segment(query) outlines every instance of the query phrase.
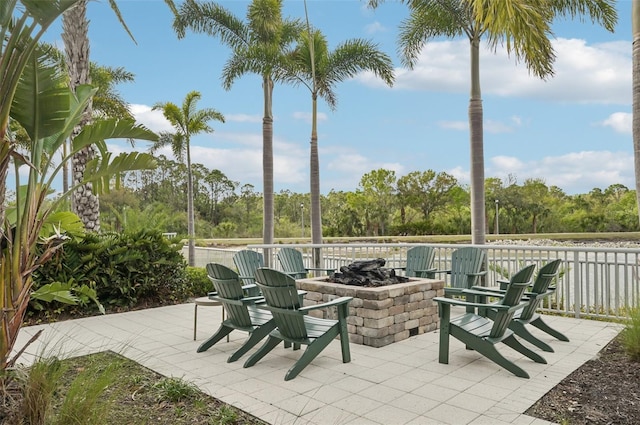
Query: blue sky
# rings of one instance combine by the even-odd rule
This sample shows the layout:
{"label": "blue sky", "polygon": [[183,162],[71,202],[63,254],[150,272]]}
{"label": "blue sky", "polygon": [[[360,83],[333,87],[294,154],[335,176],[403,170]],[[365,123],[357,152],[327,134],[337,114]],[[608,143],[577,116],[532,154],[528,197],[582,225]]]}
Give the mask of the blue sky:
{"label": "blue sky", "polygon": [[[545,82],[530,76],[525,66],[508,57],[503,49],[481,51],[481,79],[484,113],[485,176],[505,179],[512,174],[520,184],[527,178],[541,178],[549,185],[556,185],[569,194],[581,193],[619,183],[634,189],[633,148],[631,129],[631,0],[618,1],[619,20],[614,34],[587,22],[561,20],[554,24],[555,76]],[[338,105],[334,112],[321,100],[319,104],[319,140],[322,194],[334,190],[354,191],[363,174],[378,168],[394,169],[397,176],[429,169],[454,175],[463,184],[469,184],[469,139],[467,119],[469,92],[469,48],[467,39],[438,39],[427,43],[414,70],[403,69],[397,53],[398,24],[407,16],[407,6],[389,0],[374,10],[367,9],[365,0],[308,1],[310,23],[324,32],[332,48],[349,38],[370,38],[394,60],[396,83],[391,89],[367,73],[336,86]],[[163,0],[118,0],[119,7],[136,40],[136,45],[125,33],[105,0],[89,2],[91,59],[103,65],[122,67],[135,74],[135,82],[118,86],[138,120],[157,132],[171,129],[160,113],[150,109],[157,101],[181,104],[188,91],[197,90],[203,95],[198,108],[213,107],[225,115],[226,123],[211,122],[216,132],[192,138],[192,161],[223,171],[229,178],[262,191],[262,94],[260,78],[249,74],[237,80],[229,92],[221,88],[220,73],[231,52],[215,38],[190,32],[180,41],[171,28],[172,16]],[[276,85],[274,92],[274,189],[309,192],[309,154],[311,98],[307,88]],[[303,1],[285,1],[284,16],[304,19]],[[219,1],[237,16],[245,18],[249,1]],[[47,39],[62,46],[59,26],[48,32]],[[112,150],[131,150],[124,144],[113,143]],[[139,143],[136,150],[145,150],[147,146]]]}

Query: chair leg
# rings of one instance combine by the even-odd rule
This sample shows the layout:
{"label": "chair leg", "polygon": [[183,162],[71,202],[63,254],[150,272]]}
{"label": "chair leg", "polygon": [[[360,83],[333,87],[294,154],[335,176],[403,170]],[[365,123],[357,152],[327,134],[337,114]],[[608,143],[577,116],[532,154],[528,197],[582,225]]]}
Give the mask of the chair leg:
{"label": "chair leg", "polygon": [[492,344],[487,343],[483,343],[478,345],[474,347],[477,352],[483,355],[488,359],[492,361],[515,375],[519,377],[525,378],[529,378],[529,374],[523,369],[504,357],[502,354],[500,354]]}
{"label": "chair leg", "polygon": [[341,347],[341,351],[343,363],[347,363],[351,361],[350,352],[349,339],[349,335],[347,327],[346,318],[348,315],[348,307],[346,303],[342,305],[338,306],[338,316],[339,318],[338,327],[340,338]]}
{"label": "chair leg", "polygon": [[234,329],[224,325],[221,325],[214,335],[209,338],[200,345],[197,350],[198,353],[206,351],[208,349],[219,341],[226,336],[228,336]]}
{"label": "chair leg", "polygon": [[546,364],[548,362],[543,357],[521,344],[513,335],[511,335],[503,340],[502,342],[517,351],[538,363]]}
{"label": "chair leg", "polygon": [[237,360],[246,353],[269,334],[275,327],[275,323],[272,319],[270,321],[262,325],[253,331],[243,345],[228,358],[227,362],[229,363],[233,362]]}
{"label": "chair leg", "polygon": [[195,342],[196,338],[197,320],[197,312],[198,306],[199,305],[195,304],[194,311],[194,324],[193,339]]}
{"label": "chair leg", "polygon": [[539,317],[529,323],[546,333],[554,337],[559,340],[568,342],[570,339],[563,334],[556,330],[552,328],[543,321],[541,317]]}
{"label": "chair leg", "polygon": [[274,337],[270,335],[266,342],[253,354],[250,356],[244,364],[243,367],[246,368],[250,367],[254,365],[274,348],[281,342],[281,339]]}
{"label": "chair leg", "polygon": [[537,338],[527,329],[525,324],[516,320],[510,322],[509,328],[518,336],[542,350],[548,352],[554,352],[553,348],[549,345],[541,340]]}
{"label": "chair leg", "polygon": [[450,305],[442,303],[444,304],[439,304],[440,318],[439,353],[439,363],[444,364],[449,364],[449,345],[450,323]]}
{"label": "chair leg", "polygon": [[288,371],[285,376],[285,381],[293,379],[315,358],[320,354],[325,347],[335,338],[336,334],[332,332],[327,332],[320,337],[315,339],[312,343],[308,345],[306,349],[302,355]]}

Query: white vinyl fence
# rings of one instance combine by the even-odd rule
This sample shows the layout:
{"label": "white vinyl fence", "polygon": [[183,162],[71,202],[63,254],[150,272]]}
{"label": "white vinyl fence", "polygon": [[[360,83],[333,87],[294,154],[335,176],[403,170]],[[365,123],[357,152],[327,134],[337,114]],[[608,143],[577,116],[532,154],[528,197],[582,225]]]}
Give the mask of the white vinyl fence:
{"label": "white vinyl fence", "polygon": [[[563,260],[559,277],[555,285],[557,289],[555,295],[546,299],[542,307],[542,311],[591,318],[622,319],[629,317],[630,309],[638,307],[640,300],[640,248],[622,248],[508,245],[484,245],[479,247],[486,250],[488,273],[484,285],[493,286],[496,280],[507,278],[525,265],[535,263],[538,269],[548,261],[558,258]],[[394,244],[373,243],[367,244],[281,245],[250,245],[246,248],[265,253],[265,263],[271,267],[281,268],[276,259],[277,250],[282,247],[293,247],[301,250],[308,266],[312,267],[312,254],[315,249],[322,253],[318,263],[323,267],[339,268],[358,260],[381,258],[386,259],[386,267],[400,267],[404,264],[407,249],[418,244]],[[210,262],[222,263],[234,269],[233,254],[241,249],[196,248],[196,265],[202,267]],[[450,267],[451,251],[466,245],[454,244],[428,244],[436,249],[434,267],[444,271]],[[440,278],[447,280],[447,275],[443,273]]]}

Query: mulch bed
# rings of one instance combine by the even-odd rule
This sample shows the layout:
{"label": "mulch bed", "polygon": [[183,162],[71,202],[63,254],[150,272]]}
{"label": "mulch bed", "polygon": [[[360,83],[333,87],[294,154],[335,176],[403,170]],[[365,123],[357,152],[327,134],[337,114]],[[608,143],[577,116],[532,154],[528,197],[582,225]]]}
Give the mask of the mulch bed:
{"label": "mulch bed", "polygon": [[619,335],[600,351],[597,357],[589,361],[572,373],[540,399],[525,413],[531,416],[563,424],[580,425],[640,425],[640,363],[632,361],[625,352]]}

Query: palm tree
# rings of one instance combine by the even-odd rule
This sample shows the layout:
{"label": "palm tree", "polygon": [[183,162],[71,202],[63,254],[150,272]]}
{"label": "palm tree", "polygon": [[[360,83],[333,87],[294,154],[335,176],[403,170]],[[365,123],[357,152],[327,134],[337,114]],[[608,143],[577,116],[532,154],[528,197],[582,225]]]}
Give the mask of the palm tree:
{"label": "palm tree", "polygon": [[[282,67],[291,46],[297,39],[302,27],[299,21],[282,20],[282,0],[253,0],[248,9],[246,23],[218,4],[211,2],[197,3],[193,0],[186,0],[181,5],[174,21],[174,28],[179,38],[183,38],[187,29],[220,38],[221,42],[232,48],[232,55],[224,67],[222,76],[224,89],[229,90],[236,79],[247,73],[252,73],[261,76],[264,101],[263,132],[263,244],[272,244],[274,236],[273,173],[273,123],[272,96],[275,82],[284,80],[286,71]],[[269,262],[269,256],[265,254],[265,260]]]}
{"label": "palm tree", "polygon": [[[121,67],[116,68],[108,66],[103,66],[91,61],[89,69],[90,79],[95,87],[98,89],[92,101],[94,116],[134,120],[128,104],[117,91],[114,86],[121,83],[134,81],[134,74]],[[57,62],[61,69],[66,69],[65,54],[53,45],[47,43],[43,43],[43,48],[47,49],[53,60]],[[63,192],[67,191],[69,187],[69,163],[64,163],[62,172],[63,188]],[[66,156],[68,151],[68,144],[64,144],[63,148],[62,157]],[[70,85],[66,81],[65,85]]]}
{"label": "palm tree", "polygon": [[[298,46],[293,56],[293,65],[297,78],[291,82],[302,84],[310,90],[312,102],[312,122],[310,148],[310,184],[311,206],[311,231],[313,244],[322,244],[322,227],[320,197],[320,178],[318,148],[317,121],[317,96],[323,97],[333,111],[337,107],[337,97],[335,91],[335,84],[353,77],[361,71],[371,71],[391,87],[394,80],[393,67],[391,59],[388,55],[380,51],[377,45],[368,40],[354,39],[346,41],[337,46],[334,51],[329,51],[327,40],[321,32],[309,27],[300,37]],[[319,255],[315,255],[316,261],[319,261]]]}
{"label": "palm tree", "polygon": [[[484,163],[483,134],[483,113],[480,83],[480,42],[483,37],[494,50],[499,43],[506,46],[508,52],[514,54],[517,60],[523,60],[528,68],[536,76],[543,79],[552,77],[555,54],[550,41],[552,34],[550,27],[552,20],[557,16],[574,16],[588,14],[593,22],[603,25],[608,31],[613,31],[617,17],[613,0],[550,0],[542,2],[538,0],[502,0],[488,3],[482,0],[406,0],[411,15],[401,23],[399,41],[403,64],[412,69],[418,59],[421,49],[428,40],[441,36],[450,37],[467,36],[470,43],[471,82],[469,115],[471,165],[470,169],[472,225],[472,244],[485,244]],[[369,5],[375,7],[383,0],[369,0]]]}
{"label": "palm tree", "polygon": [[634,152],[635,175],[636,195],[638,209],[640,212],[640,0],[632,0],[632,55],[633,69],[632,73],[633,77],[633,98],[632,121],[632,125]]}
{"label": "palm tree", "polygon": [[186,162],[187,172],[187,203],[189,248],[188,249],[188,265],[195,266],[195,230],[193,180],[191,161],[190,145],[191,137],[202,132],[210,133],[214,131],[207,123],[212,120],[224,122],[224,116],[214,109],[208,108],[196,110],[196,104],[201,98],[201,94],[195,90],[187,94],[181,108],[170,102],[156,104],[153,109],[162,111],[164,116],[176,130],[175,134],[164,133],[156,143],[151,148],[152,152],[166,145],[170,145],[177,160]]}
{"label": "palm tree", "polygon": [[[72,90],[82,84],[91,84],[88,29],[89,23],[86,17],[87,0],[75,0],[76,6],[65,11],[63,15],[63,32],[62,36],[64,43],[68,69],[70,79],[69,83]],[[72,198],[72,208],[81,218],[87,230],[100,231],[100,223],[99,198],[95,195],[90,182],[78,187]],[[93,146],[88,146],[83,150],[76,153],[73,163],[72,178],[73,186],[83,180],[86,164],[95,156],[95,150]],[[108,0],[112,10],[127,33],[134,41],[133,36],[124,21],[118,8],[115,0]],[[82,121],[71,138],[75,137],[82,127],[91,121],[93,107],[92,102],[89,102]],[[175,14],[175,7],[172,0],[164,1]]]}

